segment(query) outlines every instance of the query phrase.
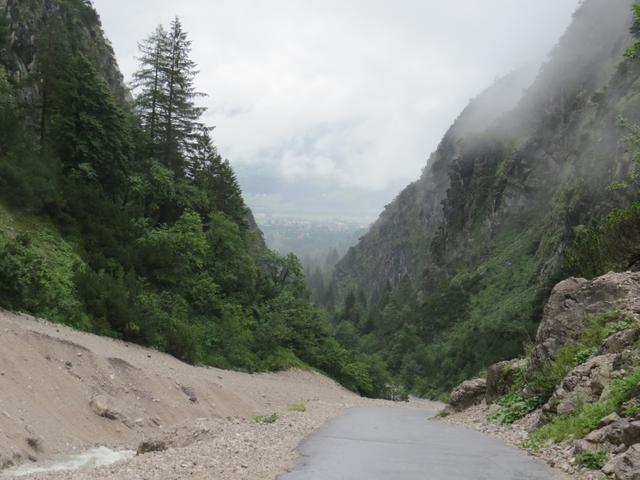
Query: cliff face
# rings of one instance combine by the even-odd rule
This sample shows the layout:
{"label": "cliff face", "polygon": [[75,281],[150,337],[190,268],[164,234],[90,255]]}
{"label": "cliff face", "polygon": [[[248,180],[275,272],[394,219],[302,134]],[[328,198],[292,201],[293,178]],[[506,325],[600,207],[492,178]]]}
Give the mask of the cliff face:
{"label": "cliff face", "polygon": [[[461,378],[489,363],[515,355],[523,342],[533,334],[540,315],[541,297],[561,270],[564,252],[573,238],[573,226],[588,222],[623,200],[607,191],[607,186],[624,176],[631,162],[623,141],[625,134],[617,119],[621,116],[632,122],[639,120],[638,66],[624,59],[624,53],[631,43],[632,1],[587,0],[580,5],[571,25],[532,84],[519,99],[523,81],[503,79],[469,105],[430,158],[421,178],[406,188],[383,213],[365,237],[340,261],[333,279],[341,292],[362,291],[375,301],[386,290],[410,290],[419,312],[412,321],[427,348],[421,360],[411,360],[428,370],[430,357],[443,355],[441,346],[466,336],[475,351],[457,353],[449,369],[435,384],[453,384],[452,374]],[[431,307],[435,298],[446,298],[453,289],[464,291],[461,314],[444,318]]]}
{"label": "cliff face", "polygon": [[[7,20],[10,34],[9,49],[10,63],[13,67],[11,73],[15,80],[25,87],[23,93],[27,99],[36,99],[39,95],[39,84],[30,81],[30,77],[38,66],[38,52],[51,45],[58,45],[65,42],[74,42],[93,63],[110,86],[116,98],[122,102],[127,99],[128,94],[111,45],[104,35],[99,16],[90,3],[83,0],[0,0],[0,14],[4,14]],[[67,37],[61,42],[60,35]]]}

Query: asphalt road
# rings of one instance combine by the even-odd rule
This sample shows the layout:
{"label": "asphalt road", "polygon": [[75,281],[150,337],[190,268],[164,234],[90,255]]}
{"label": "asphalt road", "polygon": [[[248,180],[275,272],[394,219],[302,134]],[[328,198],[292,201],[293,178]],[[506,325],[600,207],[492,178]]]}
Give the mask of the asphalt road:
{"label": "asphalt road", "polygon": [[334,420],[304,442],[300,449],[301,458],[293,471],[279,478],[282,480],[547,480],[555,478],[550,470],[520,451],[482,434],[427,419],[434,414],[424,410],[404,408],[374,408],[354,408],[345,415]]}

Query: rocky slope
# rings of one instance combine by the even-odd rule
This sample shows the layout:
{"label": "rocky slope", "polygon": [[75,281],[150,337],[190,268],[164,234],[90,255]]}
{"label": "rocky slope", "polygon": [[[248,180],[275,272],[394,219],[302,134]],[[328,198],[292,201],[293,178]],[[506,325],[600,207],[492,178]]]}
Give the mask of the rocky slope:
{"label": "rocky slope", "polygon": [[489,368],[486,377],[465,382],[455,389],[445,413],[450,415],[446,421],[469,426],[499,436],[516,445],[523,446],[577,478],[600,479],[604,473],[614,480],[633,480],[640,475],[640,347],[640,272],[609,273],[591,281],[578,278],[570,278],[556,285],[546,306],[535,342],[526,358],[514,361],[501,362]]}
{"label": "rocky slope", "polygon": [[[474,331],[473,337],[483,339],[467,357],[454,360],[443,378],[430,378],[431,364],[420,373],[435,385],[443,386],[453,376],[478,371],[489,363],[514,355],[538,325],[541,301],[562,269],[565,252],[574,238],[573,227],[590,221],[624,199],[609,192],[606,187],[623,176],[631,163],[623,141],[626,132],[619,126],[618,116],[638,121],[638,64],[624,59],[624,52],[631,42],[632,1],[587,0],[580,5],[571,25],[532,84],[521,98],[513,93],[523,83],[502,81],[470,105],[443,139],[436,152],[430,158],[421,178],[406,188],[384,212],[366,236],[339,262],[334,281],[344,296],[349,290],[362,291],[373,301],[395,294],[412,300],[417,319],[410,325],[418,331],[426,352],[423,357],[443,357],[439,346],[446,346],[463,331]],[[463,310],[451,318],[433,313],[430,302],[454,294],[461,298],[455,301]],[[417,359],[408,359],[397,371],[411,370]],[[506,101],[494,107],[500,91]],[[504,332],[505,338],[494,341],[498,332]],[[468,349],[458,344],[454,350]]]}

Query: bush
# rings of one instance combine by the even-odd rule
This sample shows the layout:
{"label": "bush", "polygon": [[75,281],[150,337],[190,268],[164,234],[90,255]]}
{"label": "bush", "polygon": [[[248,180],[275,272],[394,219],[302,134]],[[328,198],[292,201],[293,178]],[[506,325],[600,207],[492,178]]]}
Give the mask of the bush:
{"label": "bush", "polygon": [[609,457],[608,452],[602,451],[595,452],[583,452],[576,455],[575,460],[577,465],[593,470],[599,470],[603,468],[607,461]]}
{"label": "bush", "polygon": [[537,398],[529,399],[524,399],[521,395],[514,393],[510,393],[496,400],[495,403],[501,407],[499,411],[490,417],[491,420],[501,424],[511,424],[527,415],[540,406],[540,402]]}

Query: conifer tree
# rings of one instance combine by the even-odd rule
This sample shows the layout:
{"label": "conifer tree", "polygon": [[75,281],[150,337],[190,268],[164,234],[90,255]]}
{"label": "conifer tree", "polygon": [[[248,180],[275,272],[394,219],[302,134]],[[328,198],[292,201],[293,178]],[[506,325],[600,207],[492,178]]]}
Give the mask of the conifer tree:
{"label": "conifer tree", "polygon": [[147,40],[140,44],[139,70],[135,73],[133,85],[136,94],[136,106],[143,120],[143,126],[149,136],[154,154],[179,177],[188,174],[188,165],[194,157],[203,155],[198,150],[202,145],[201,132],[206,128],[199,120],[206,109],[196,105],[195,100],[204,95],[196,91],[194,82],[197,72],[195,62],[190,58],[191,43],[179,20],[176,16],[167,32],[161,25]]}
{"label": "conifer tree", "polygon": [[132,86],[137,92],[135,104],[139,112],[142,125],[153,145],[161,142],[158,133],[160,111],[163,101],[161,97],[164,92],[162,87],[163,77],[163,64],[166,60],[166,54],[168,39],[168,35],[163,26],[159,25],[149,37],[138,45],[140,53],[140,68],[134,75]]}

